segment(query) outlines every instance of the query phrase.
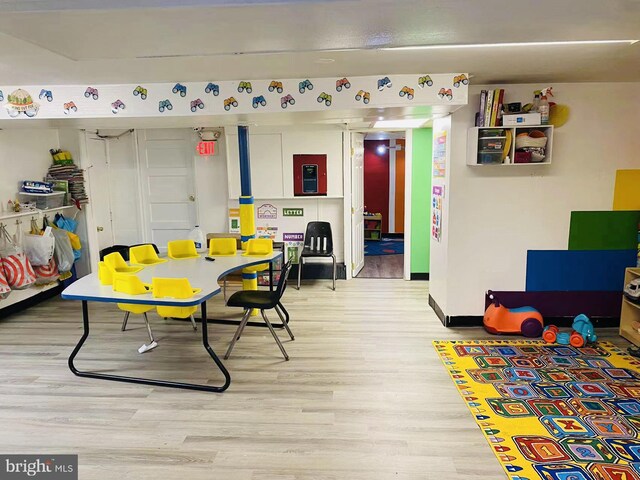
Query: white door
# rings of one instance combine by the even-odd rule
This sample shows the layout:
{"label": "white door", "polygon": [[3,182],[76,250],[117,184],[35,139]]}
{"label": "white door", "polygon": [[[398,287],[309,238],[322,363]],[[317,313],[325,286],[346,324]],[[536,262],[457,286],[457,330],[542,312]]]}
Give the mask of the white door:
{"label": "white door", "polygon": [[90,185],[91,197],[91,203],[93,216],[97,230],[98,251],[116,244],[113,234],[111,215],[111,193],[109,187],[111,182],[104,179],[110,179],[107,152],[107,140],[97,139],[94,134],[86,133],[86,138],[87,156],[90,160],[90,165],[87,171],[88,180]]}
{"label": "white door", "polygon": [[364,266],[364,159],[364,134],[356,133],[351,133],[351,154],[352,176],[351,197],[352,227],[352,276],[355,277]]}
{"label": "white door", "polygon": [[160,129],[156,130],[142,130],[138,132],[138,143],[142,192],[142,197],[147,235],[147,241],[155,243],[162,252],[166,251],[166,245],[169,240],[185,239],[197,223],[197,210],[194,174],[195,143],[192,131],[185,129]]}

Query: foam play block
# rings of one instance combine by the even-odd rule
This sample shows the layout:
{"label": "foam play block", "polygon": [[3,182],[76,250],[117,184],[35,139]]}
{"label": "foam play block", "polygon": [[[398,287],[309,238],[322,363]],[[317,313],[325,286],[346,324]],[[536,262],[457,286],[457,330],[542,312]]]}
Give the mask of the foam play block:
{"label": "foam play block", "polygon": [[640,169],[635,169],[633,170],[617,170],[616,175],[613,205],[613,210],[640,210]]}
{"label": "foam play block", "polygon": [[637,240],[638,224],[640,220],[640,211],[573,211],[571,215],[568,250],[621,250],[637,248]]}
{"label": "foam play block", "polygon": [[526,284],[526,291],[615,291],[619,292],[623,291],[625,268],[636,265],[637,249],[628,250],[531,250],[527,252]]}

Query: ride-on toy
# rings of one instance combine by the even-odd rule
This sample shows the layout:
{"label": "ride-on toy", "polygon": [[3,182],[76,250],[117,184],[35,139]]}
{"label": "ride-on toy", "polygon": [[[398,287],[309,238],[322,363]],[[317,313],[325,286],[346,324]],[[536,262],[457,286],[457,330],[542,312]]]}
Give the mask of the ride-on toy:
{"label": "ride-on toy", "polygon": [[582,347],[589,343],[597,340],[593,325],[588,317],[584,314],[580,314],[574,318],[572,326],[572,332],[560,332],[557,326],[553,325],[546,326],[541,337],[548,343],[556,343],[566,345],[570,345],[574,347]]}
{"label": "ride-on toy", "polygon": [[501,304],[492,291],[488,291],[488,295],[492,302],[486,310],[484,316],[483,324],[485,329],[490,333],[495,334],[521,334],[526,337],[534,338],[540,336],[543,330],[543,316],[531,306],[510,309]]}

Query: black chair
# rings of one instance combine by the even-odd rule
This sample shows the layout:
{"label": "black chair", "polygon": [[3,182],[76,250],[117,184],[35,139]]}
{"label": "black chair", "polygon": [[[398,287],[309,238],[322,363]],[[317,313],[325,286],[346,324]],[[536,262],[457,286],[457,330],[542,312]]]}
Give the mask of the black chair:
{"label": "black chair", "polygon": [[333,249],[332,230],[329,222],[309,222],[307,226],[304,238],[304,246],[299,259],[298,270],[298,277],[297,288],[299,291],[302,274],[302,270],[305,258],[310,258],[314,257],[327,258],[331,257],[333,261],[333,290],[335,290],[336,280],[336,258]]}
{"label": "black chair", "polygon": [[282,321],[284,327],[292,340],[294,340],[294,336],[291,331],[283,315],[284,308],[280,302],[286,288],[287,278],[291,268],[291,262],[287,262],[282,268],[280,277],[275,291],[240,291],[233,294],[227,302],[227,306],[237,307],[241,307],[245,309],[244,315],[227,351],[224,358],[228,359],[236,343],[240,338],[247,323],[251,315],[252,309],[259,309],[263,319],[270,331],[286,360],[290,360],[285,350],[272,325],[266,315],[265,310],[274,309]]}

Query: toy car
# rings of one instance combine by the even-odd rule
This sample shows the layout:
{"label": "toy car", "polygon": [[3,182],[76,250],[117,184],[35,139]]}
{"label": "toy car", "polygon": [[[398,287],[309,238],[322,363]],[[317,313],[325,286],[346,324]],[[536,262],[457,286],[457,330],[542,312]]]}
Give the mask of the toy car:
{"label": "toy car", "polygon": [[237,100],[233,97],[228,97],[230,98],[225,99],[224,104],[224,108],[227,112],[228,111],[230,110],[232,106],[237,108],[238,104]]}
{"label": "toy car", "polygon": [[384,87],[390,88],[392,87],[392,83],[388,76],[377,81],[377,87],[379,91],[383,91]]}
{"label": "toy car", "polygon": [[522,334],[523,336],[532,338],[539,337],[543,330],[543,319],[541,313],[532,307],[522,307],[509,309],[502,305],[493,293],[494,292],[488,291],[489,297],[492,302],[485,312],[483,321],[484,327],[489,333],[496,334]]}
{"label": "toy car", "polygon": [[0,101],[4,101],[4,95],[2,91],[0,89]]}
{"label": "toy car", "polygon": [[317,98],[318,103],[322,103],[324,100],[325,105],[328,107],[331,105],[332,101],[332,97],[331,95],[326,93],[327,92],[322,92]]}
{"label": "toy car", "polygon": [[111,104],[112,108],[112,113],[117,114],[119,110],[123,110],[125,109],[125,105],[120,99],[117,100]]}
{"label": "toy car", "polygon": [[313,90],[313,85],[310,80],[307,79],[299,83],[299,93],[304,94],[306,90]]}
{"label": "toy car", "polygon": [[632,302],[636,303],[640,303],[640,278],[633,280],[625,286],[623,292],[625,297]]}
{"label": "toy car", "polygon": [[171,103],[168,99],[163,100],[159,101],[159,112],[161,113],[165,111],[165,109],[170,111],[173,107]]}
{"label": "toy car", "polygon": [[205,93],[210,94],[208,93],[212,93],[215,97],[219,95],[219,85],[209,82],[205,88]]}
{"label": "toy car", "polygon": [[133,91],[133,95],[136,96],[140,95],[140,97],[142,100],[146,100],[148,92],[146,88],[144,88],[141,86],[137,86],[135,90]]}
{"label": "toy car", "polygon": [[456,89],[457,88],[462,84],[466,85],[470,82],[468,82],[468,78],[463,74],[460,75],[453,78],[453,85]]}
{"label": "toy car", "polygon": [[191,101],[190,106],[191,111],[195,113],[199,107],[200,110],[204,108],[204,104],[202,100],[198,98],[198,99]]}
{"label": "toy car", "polygon": [[291,96],[293,95],[289,94],[281,98],[281,106],[283,109],[287,108],[288,104],[293,105],[295,104],[295,99]]}
{"label": "toy car", "polygon": [[265,97],[261,95],[259,96],[253,97],[252,105],[255,110],[256,107],[257,109],[259,105],[266,106],[267,103],[265,98],[263,98]]}
{"label": "toy car", "polygon": [[187,93],[187,87],[179,83],[176,83],[172,90],[173,93],[175,94],[179,93],[181,97],[185,97]]}
{"label": "toy car", "polygon": [[589,343],[597,340],[593,325],[588,317],[583,314],[579,314],[573,321],[571,333],[565,332],[560,332],[557,326],[552,325],[546,326],[541,337],[548,343],[555,343],[577,347],[582,347]]}
{"label": "toy car", "polygon": [[68,102],[63,104],[64,112],[65,114],[69,114],[71,112],[75,112],[77,111],[77,107],[74,102]]}
{"label": "toy car", "polygon": [[278,81],[272,81],[269,86],[268,88],[269,92],[273,92],[275,89],[280,95],[283,91],[283,86],[282,82]]}
{"label": "toy car", "polygon": [[433,81],[429,75],[427,75],[419,77],[418,82],[419,87],[424,88],[425,84],[426,85],[430,87],[433,85]]}
{"label": "toy car", "polygon": [[86,98],[92,97],[94,100],[98,100],[99,96],[98,90],[94,88],[90,87],[88,87],[85,92],[84,95]]}
{"label": "toy car", "polygon": [[406,96],[408,100],[412,100],[414,97],[414,89],[411,88],[407,86],[404,86],[399,93],[399,96],[402,97]]}
{"label": "toy car", "polygon": [[39,99],[46,98],[48,102],[51,102],[53,100],[53,96],[51,91],[50,90],[42,89],[39,95]]}
{"label": "toy car", "polygon": [[348,79],[347,78],[343,78],[341,79],[336,81],[336,91],[338,92],[342,91],[343,87],[347,89],[349,89],[351,85]]}
{"label": "toy car", "polygon": [[239,84],[237,89],[240,94],[241,92],[245,91],[250,94],[252,91],[252,86],[251,82],[241,81]]}
{"label": "toy car", "polygon": [[370,92],[366,92],[363,90],[359,90],[355,97],[356,101],[360,101],[362,99],[364,104],[368,104],[370,100]]}

